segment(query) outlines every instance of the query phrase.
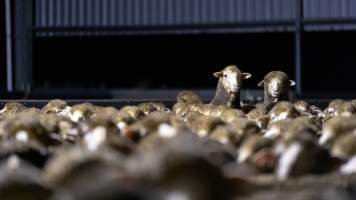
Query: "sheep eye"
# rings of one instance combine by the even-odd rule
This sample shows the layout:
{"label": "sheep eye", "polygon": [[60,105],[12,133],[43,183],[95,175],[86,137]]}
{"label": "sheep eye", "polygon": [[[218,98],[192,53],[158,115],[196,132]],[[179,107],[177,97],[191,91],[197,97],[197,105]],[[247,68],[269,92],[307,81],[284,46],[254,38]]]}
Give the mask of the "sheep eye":
{"label": "sheep eye", "polygon": [[226,78],[227,76],[225,73],[224,77]]}

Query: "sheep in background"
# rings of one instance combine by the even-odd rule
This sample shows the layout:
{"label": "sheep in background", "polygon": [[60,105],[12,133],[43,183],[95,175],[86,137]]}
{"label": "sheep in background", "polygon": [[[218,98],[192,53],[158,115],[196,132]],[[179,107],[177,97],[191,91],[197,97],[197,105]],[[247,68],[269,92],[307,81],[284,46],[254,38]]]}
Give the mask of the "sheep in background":
{"label": "sheep in background", "polygon": [[288,101],[289,99],[289,87],[295,85],[294,81],[289,79],[286,73],[285,73],[281,71],[270,71],[258,85],[260,87],[264,87],[264,105],[267,109],[271,108],[274,104],[280,101]]}
{"label": "sheep in background", "polygon": [[215,95],[210,104],[217,105],[223,105],[229,107],[237,108],[241,108],[240,101],[240,92],[242,80],[250,78],[252,75],[249,73],[245,73],[241,72],[241,70],[234,65],[229,65],[231,66],[228,66],[223,70],[219,72],[215,72],[214,75],[215,77],[219,78],[219,79]]}

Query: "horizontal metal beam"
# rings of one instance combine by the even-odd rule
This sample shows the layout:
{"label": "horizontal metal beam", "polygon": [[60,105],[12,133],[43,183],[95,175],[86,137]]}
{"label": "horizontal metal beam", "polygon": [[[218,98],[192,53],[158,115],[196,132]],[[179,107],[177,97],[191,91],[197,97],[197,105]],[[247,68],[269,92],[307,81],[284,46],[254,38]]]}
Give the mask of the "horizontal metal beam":
{"label": "horizontal metal beam", "polygon": [[333,25],[350,24],[355,24],[356,26],[356,18],[331,18],[313,19],[307,19],[303,18],[301,23],[305,25]]}
{"label": "horizontal metal beam", "polygon": [[[151,26],[89,26],[91,27],[86,26],[72,27],[68,26],[48,27],[33,27],[33,31],[36,33],[47,33],[51,32],[60,33],[93,32],[138,32],[177,31],[209,30],[230,29],[245,29],[252,28],[275,27],[280,27],[295,28],[295,20],[284,20],[282,21],[256,21],[236,23],[216,24],[193,24],[179,25],[169,26],[165,25]],[[326,25],[349,24],[356,24],[356,18],[334,18],[312,19],[304,19],[299,22],[303,25]]]}
{"label": "horizontal metal beam", "polygon": [[186,30],[209,29],[226,29],[247,28],[270,27],[293,26],[294,21],[290,20],[283,21],[264,21],[256,22],[258,21],[238,23],[214,24],[194,24],[180,25],[168,26],[164,25],[154,26],[96,26],[84,27],[86,26],[78,27],[72,27],[68,26],[60,27],[33,27],[33,31],[38,32],[75,32],[106,31],[104,32],[111,31],[118,32],[125,31],[129,32],[136,31],[163,31],[182,30]]}

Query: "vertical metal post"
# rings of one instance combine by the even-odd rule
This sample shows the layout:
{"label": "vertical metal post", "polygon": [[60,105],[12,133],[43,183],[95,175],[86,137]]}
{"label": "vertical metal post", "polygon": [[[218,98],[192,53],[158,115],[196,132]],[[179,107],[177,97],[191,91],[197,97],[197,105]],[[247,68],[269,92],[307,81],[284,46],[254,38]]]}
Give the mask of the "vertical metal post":
{"label": "vertical metal post", "polygon": [[14,89],[17,91],[25,91],[32,86],[32,73],[33,57],[32,53],[33,49],[33,36],[32,32],[33,18],[33,0],[13,0],[14,4],[14,35],[14,72]]}
{"label": "vertical metal post", "polygon": [[295,28],[295,74],[296,88],[296,92],[297,96],[301,96],[302,94],[302,38],[303,26],[302,22],[303,14],[303,0],[295,0],[296,5],[296,9]]}
{"label": "vertical metal post", "polygon": [[5,20],[6,26],[6,34],[5,32],[6,38],[6,86],[7,84],[6,88],[7,92],[12,92],[13,90],[13,59],[12,52],[13,54],[12,41],[12,28],[11,24],[12,20],[12,15],[11,8],[12,8],[11,4],[11,0],[6,0],[5,3],[5,16],[6,22]]}

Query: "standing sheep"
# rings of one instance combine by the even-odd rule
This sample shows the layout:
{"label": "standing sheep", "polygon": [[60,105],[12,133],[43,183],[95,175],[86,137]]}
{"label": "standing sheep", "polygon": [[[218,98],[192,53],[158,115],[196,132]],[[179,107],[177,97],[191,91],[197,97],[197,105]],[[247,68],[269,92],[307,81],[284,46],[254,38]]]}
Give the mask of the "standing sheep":
{"label": "standing sheep", "polygon": [[264,105],[266,108],[270,108],[276,103],[279,101],[288,101],[289,99],[289,87],[295,85],[295,83],[293,80],[289,80],[287,74],[281,71],[270,71],[258,85],[260,87],[264,87]]}
{"label": "standing sheep", "polygon": [[240,101],[240,92],[241,84],[243,79],[247,79],[251,77],[251,73],[244,73],[239,70],[236,65],[231,65],[229,66],[228,66],[223,70],[219,72],[215,72],[214,75],[215,77],[219,78],[219,79],[215,95],[211,102],[210,103],[214,105],[223,105],[229,107],[237,108],[241,108]]}

